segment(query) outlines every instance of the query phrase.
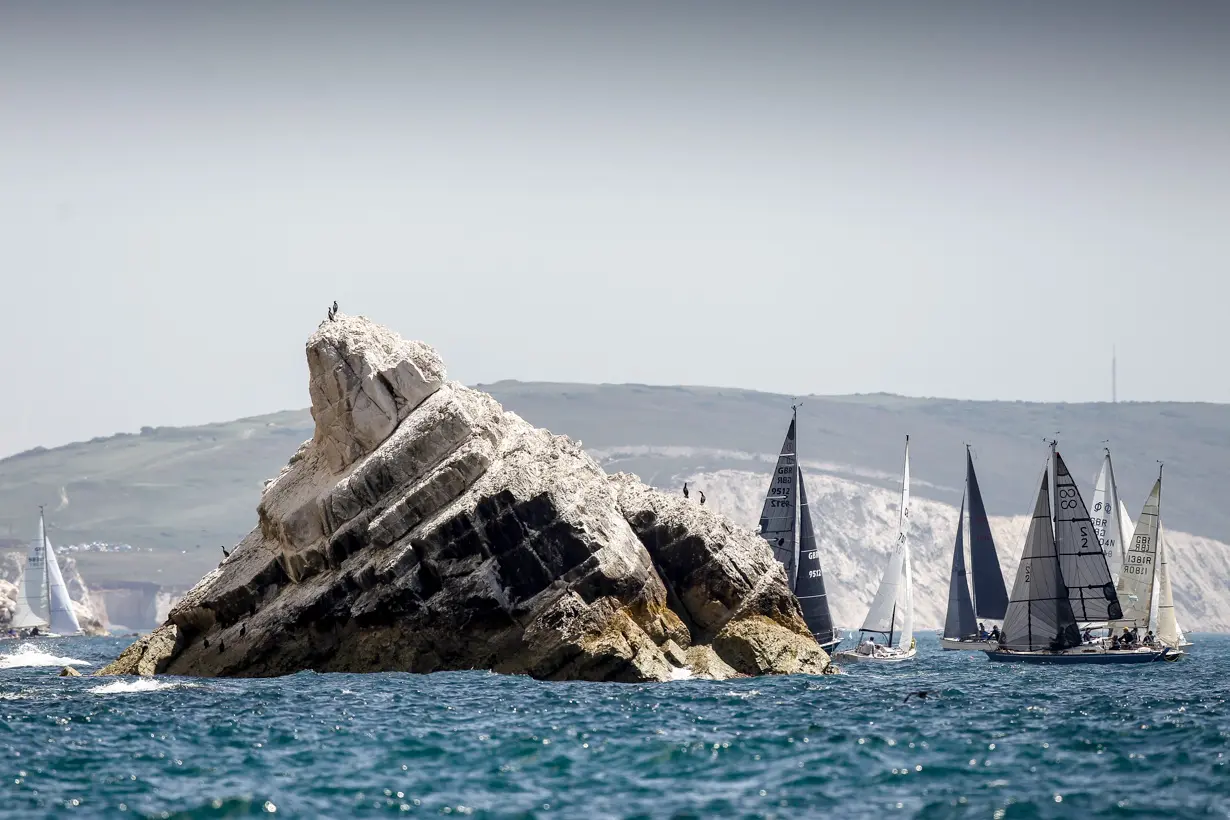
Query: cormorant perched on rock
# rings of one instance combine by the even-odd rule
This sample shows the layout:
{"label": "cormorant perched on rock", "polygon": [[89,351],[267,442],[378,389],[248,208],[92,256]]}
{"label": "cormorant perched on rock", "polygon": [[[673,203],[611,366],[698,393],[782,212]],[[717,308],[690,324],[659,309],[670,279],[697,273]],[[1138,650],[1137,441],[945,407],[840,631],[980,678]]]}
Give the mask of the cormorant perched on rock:
{"label": "cormorant perched on rock", "polygon": [[229,557],[229,553],[225,545],[221,545],[221,549],[224,555],[224,557]]}
{"label": "cormorant perched on rock", "polygon": [[699,491],[699,504],[704,505],[706,500],[705,495],[703,491]]}
{"label": "cormorant perched on rock", "polygon": [[689,492],[687,484],[687,482],[685,482],[683,486],[683,495],[685,499],[689,497]]}
{"label": "cormorant perched on rock", "polygon": [[241,626],[239,634],[242,637],[246,635],[246,624],[241,625]]}
{"label": "cormorant perched on rock", "polygon": [[327,312],[328,320],[330,321],[334,321],[338,310],[338,304],[336,300],[334,300],[331,307]]}
{"label": "cormorant perched on rock", "polygon": [[210,644],[208,638],[206,637],[207,638],[203,638],[203,648],[209,648]]}
{"label": "cormorant perched on rock", "polygon": [[219,642],[219,654],[224,653],[225,649],[224,643],[221,639]]}

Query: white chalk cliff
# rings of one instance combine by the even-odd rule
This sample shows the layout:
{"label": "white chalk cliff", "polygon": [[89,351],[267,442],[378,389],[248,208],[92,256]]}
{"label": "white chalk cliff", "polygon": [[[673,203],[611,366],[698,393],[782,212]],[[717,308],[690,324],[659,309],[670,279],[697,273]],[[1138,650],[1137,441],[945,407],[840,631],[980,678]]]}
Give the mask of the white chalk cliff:
{"label": "white chalk cliff", "polygon": [[783,573],[762,539],[709,510],[646,487],[629,475],[608,476],[576,443],[530,425],[483,393],[446,380],[443,362],[429,345],[408,341],[364,318],[341,316],[323,323],[306,344],[315,434],[263,490],[256,528],[173,608],[166,623],[125,651],[103,674],[276,675],[307,669],[334,671],[485,669],[552,679],[660,681],[691,674],[716,678],[745,674],[823,672],[829,659],[811,639]]}

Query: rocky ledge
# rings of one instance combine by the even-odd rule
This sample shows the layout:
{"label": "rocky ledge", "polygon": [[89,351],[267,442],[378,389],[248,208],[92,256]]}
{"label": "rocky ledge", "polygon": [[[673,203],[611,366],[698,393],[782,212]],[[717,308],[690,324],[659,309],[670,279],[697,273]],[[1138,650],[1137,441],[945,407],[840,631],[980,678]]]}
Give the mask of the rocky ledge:
{"label": "rocky ledge", "polygon": [[686,499],[652,490],[630,475],[609,476],[571,440],[532,426],[483,393],[446,380],[443,362],[430,346],[408,340],[362,317],[339,316],[322,324],[306,344],[315,433],[262,492],[258,526],[173,608],[166,623],[128,648],[99,674],[270,676],[306,670],[350,672],[484,669],[554,680],[662,681],[691,676],[720,679],[744,675],[825,672],[830,660],[810,636],[782,569],[760,537]]}

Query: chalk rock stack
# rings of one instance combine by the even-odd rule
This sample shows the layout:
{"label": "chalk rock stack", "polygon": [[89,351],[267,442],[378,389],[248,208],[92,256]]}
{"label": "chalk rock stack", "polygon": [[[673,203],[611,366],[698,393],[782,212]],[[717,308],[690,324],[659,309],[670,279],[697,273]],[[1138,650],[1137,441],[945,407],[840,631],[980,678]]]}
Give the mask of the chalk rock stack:
{"label": "chalk rock stack", "polygon": [[715,678],[778,673],[822,673],[830,662],[806,628],[783,571],[761,538],[678,496],[667,496],[626,475],[609,476],[571,440],[534,427],[483,393],[446,380],[443,362],[430,346],[407,340],[365,318],[339,315],[313,333],[306,347],[315,433],[262,492],[258,526],[173,608],[165,624],[133,645],[100,674],[169,674],[215,676],[271,676],[306,670],[355,672],[484,669],[554,680],[661,681],[691,676]]}

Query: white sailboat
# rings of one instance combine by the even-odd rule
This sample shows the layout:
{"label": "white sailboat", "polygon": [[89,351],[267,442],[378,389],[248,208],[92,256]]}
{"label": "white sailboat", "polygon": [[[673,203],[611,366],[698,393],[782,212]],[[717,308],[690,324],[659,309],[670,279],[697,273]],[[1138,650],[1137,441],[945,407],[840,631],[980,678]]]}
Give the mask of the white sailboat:
{"label": "white sailboat", "polygon": [[[854,649],[838,652],[833,657],[846,661],[901,662],[915,657],[916,651],[913,629],[913,608],[912,571],[908,539],[910,487],[909,440],[907,435],[906,441],[898,535],[873,602],[860,630],[859,643]],[[874,635],[884,635],[884,644],[874,644]]]}
{"label": "white sailboat", "polygon": [[1181,650],[1192,645],[1186,638],[1176,619],[1165,541],[1162,529],[1159,521],[1158,548],[1158,574],[1156,605],[1152,618],[1156,639],[1163,645],[1177,650]]}
{"label": "white sailboat", "polygon": [[16,610],[10,626],[19,630],[48,630],[39,634],[44,637],[59,637],[77,634],[81,631],[66,584],[59,567],[51,543],[47,537],[43,511],[40,506],[39,539],[30,545],[21,592],[18,597]]}

